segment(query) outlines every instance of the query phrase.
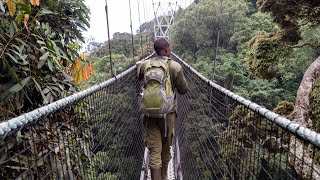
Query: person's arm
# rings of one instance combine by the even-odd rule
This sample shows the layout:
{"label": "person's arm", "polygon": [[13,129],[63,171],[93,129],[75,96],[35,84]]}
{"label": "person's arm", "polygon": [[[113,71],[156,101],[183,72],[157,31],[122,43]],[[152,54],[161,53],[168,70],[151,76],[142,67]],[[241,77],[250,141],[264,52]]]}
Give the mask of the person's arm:
{"label": "person's arm", "polygon": [[144,65],[142,61],[138,61],[137,63],[136,61],[137,69],[137,76],[138,80],[142,80],[143,78]]}
{"label": "person's arm", "polygon": [[140,95],[141,97],[142,87],[143,89],[143,84],[141,80],[143,79],[144,73],[143,75],[144,71],[144,66],[142,61],[138,61],[137,63],[136,61],[137,69],[137,80],[136,91],[139,97]]}
{"label": "person's arm", "polygon": [[185,78],[182,67],[180,66],[178,69],[176,80],[176,88],[179,94],[183,94],[187,93],[188,89],[189,89],[188,84]]}

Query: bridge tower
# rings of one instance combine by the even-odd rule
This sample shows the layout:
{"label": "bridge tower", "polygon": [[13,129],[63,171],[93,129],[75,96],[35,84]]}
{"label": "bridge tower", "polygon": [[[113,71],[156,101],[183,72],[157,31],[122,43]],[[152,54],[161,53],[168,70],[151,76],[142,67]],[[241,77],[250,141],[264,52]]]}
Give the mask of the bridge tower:
{"label": "bridge tower", "polygon": [[173,23],[173,22],[175,18],[175,14],[177,6],[177,1],[176,3],[168,2],[155,2],[157,3],[152,2],[153,6],[154,14],[155,18],[154,27],[154,33],[155,39],[162,37],[169,39],[168,35],[168,31]]}

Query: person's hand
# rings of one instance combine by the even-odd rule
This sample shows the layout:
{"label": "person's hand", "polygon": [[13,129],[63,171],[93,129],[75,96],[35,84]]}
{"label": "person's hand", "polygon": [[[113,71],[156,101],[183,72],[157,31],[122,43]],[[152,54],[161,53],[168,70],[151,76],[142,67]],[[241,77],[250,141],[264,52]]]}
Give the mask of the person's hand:
{"label": "person's hand", "polygon": [[137,61],[136,64],[138,67],[141,63],[142,65],[142,61]]}

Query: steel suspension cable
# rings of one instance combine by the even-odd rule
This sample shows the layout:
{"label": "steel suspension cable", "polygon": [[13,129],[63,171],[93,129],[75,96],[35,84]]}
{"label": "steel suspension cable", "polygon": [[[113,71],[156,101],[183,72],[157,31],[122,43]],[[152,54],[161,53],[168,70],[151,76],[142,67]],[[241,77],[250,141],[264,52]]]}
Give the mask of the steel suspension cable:
{"label": "steel suspension cable", "polygon": [[219,16],[218,29],[216,43],[215,55],[213,68],[212,72],[213,70],[212,74],[213,72],[212,76],[212,80],[214,80],[215,76],[215,72],[217,63],[217,59],[219,48],[220,32],[221,25],[222,15],[222,0],[220,0],[220,9]]}
{"label": "steel suspension cable", "polygon": [[132,49],[132,57],[134,61],[134,37],[133,32],[132,17],[132,11],[131,4],[131,0],[129,0],[129,4],[130,16],[130,24],[131,34],[132,40],[131,38],[132,43],[131,41]]}
{"label": "steel suspension cable", "polygon": [[108,11],[108,5],[107,0],[105,2],[106,5],[105,6],[106,17],[107,23],[108,42],[109,54],[109,58],[110,68],[111,74],[114,78],[115,76],[113,69],[112,55],[111,46],[110,31]]}
{"label": "steel suspension cable", "polygon": [[197,46],[197,42],[196,44],[197,38],[198,27],[199,15],[199,11],[200,7],[198,4],[197,9],[198,9],[197,13],[197,17],[195,23],[195,29],[194,27],[195,32],[194,30],[195,36],[194,34],[195,38],[195,42],[193,48],[193,63],[197,62],[196,61],[196,54],[195,56],[196,51],[195,53]]}
{"label": "steel suspension cable", "polygon": [[139,25],[140,40],[141,53],[143,53],[141,55],[145,54],[143,52],[142,38],[142,34],[141,29],[142,29],[141,25],[141,21],[140,8],[139,0],[137,0],[138,9],[139,23],[140,27]]}
{"label": "steel suspension cable", "polygon": [[143,8],[144,22],[146,23],[147,22],[146,17],[146,13],[145,0],[142,0]]}
{"label": "steel suspension cable", "polygon": [[148,30],[148,33],[145,34],[145,47],[147,44],[147,52],[148,50],[148,44],[147,39],[148,41],[148,36],[149,30],[147,25],[148,25],[147,19],[148,15],[146,17],[146,12],[148,12],[146,8],[145,1],[146,0],[143,0],[143,4],[144,16],[144,23],[146,24],[146,28],[144,28]]}

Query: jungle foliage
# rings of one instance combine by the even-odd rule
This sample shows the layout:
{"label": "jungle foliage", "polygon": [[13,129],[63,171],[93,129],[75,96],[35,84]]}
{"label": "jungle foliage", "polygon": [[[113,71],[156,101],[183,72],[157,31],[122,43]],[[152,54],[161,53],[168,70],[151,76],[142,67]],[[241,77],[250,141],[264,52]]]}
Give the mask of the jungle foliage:
{"label": "jungle foliage", "polygon": [[42,106],[69,95],[75,91],[73,82],[73,78],[70,71],[74,61],[79,57],[77,50],[80,42],[85,42],[81,32],[85,30],[89,27],[89,10],[84,4],[83,0],[68,1],[48,0],[39,1],[7,0],[6,3],[0,3],[0,100],[0,121],[16,116],[35,108]]}
{"label": "jungle foliage", "polygon": [[[118,75],[119,74],[133,65],[137,61],[141,60],[149,55],[153,52],[153,35],[149,29],[145,29],[145,26],[149,28],[148,23],[143,23],[139,29],[143,29],[147,32],[141,32],[137,29],[137,34],[133,35],[129,33],[123,33],[117,32],[113,34],[113,37],[110,41],[112,64],[113,73],[111,71],[110,58],[108,42],[101,43],[93,41],[87,44],[86,50],[88,57],[93,64],[95,73],[91,76],[89,80],[81,84],[80,88],[84,89],[94,84],[101,82],[110,78],[114,75]],[[133,37],[133,47],[132,44],[132,35]]]}
{"label": "jungle foliage", "polygon": [[[90,72],[87,63],[78,53],[79,45],[85,41],[81,33],[89,27],[90,11],[85,5],[83,0],[66,1],[52,0],[7,0],[0,2],[0,121],[6,120],[70,95],[74,93],[76,88],[74,79],[72,75],[76,76],[85,66],[86,72]],[[48,172],[56,172],[57,177],[64,179],[62,175],[67,166],[70,170],[69,175],[80,173],[78,157],[83,157],[83,163],[87,163],[91,157],[87,147],[89,130],[87,126],[82,126],[75,131],[75,124],[79,124],[84,116],[79,110],[82,105],[67,108],[45,117],[42,121],[19,129],[12,135],[1,138],[1,162],[0,175],[2,179],[14,178],[18,177],[24,179],[28,176],[35,178],[46,178]],[[74,141],[79,141],[72,149],[64,145]],[[24,173],[30,166],[34,167],[30,172]],[[71,139],[76,136],[82,137],[81,140]],[[70,162],[75,162],[72,168]],[[68,136],[68,134],[74,134],[75,136]],[[73,123],[72,119],[76,119]]]}
{"label": "jungle foliage", "polygon": [[[283,42],[278,38],[283,30],[282,25],[275,23],[273,14],[265,13],[268,8],[262,5],[262,0],[256,5],[256,1],[238,0],[233,1],[227,0],[222,0],[222,13],[220,17],[220,1],[214,0],[208,1],[201,1],[197,4],[193,4],[185,10],[180,9],[175,22],[171,31],[171,38],[173,45],[173,51],[189,62],[194,67],[208,78],[212,78],[215,57],[216,59],[215,76],[214,80],[219,84],[257,103],[265,106],[269,108],[274,108],[281,101],[288,100],[286,101],[295,102],[296,91],[298,88],[304,72],[311,63],[319,54],[319,50],[310,45],[312,40],[313,44],[318,41],[319,31],[318,27],[316,23],[310,23],[300,27],[301,40],[298,45],[291,48],[285,48]],[[216,54],[218,30],[219,32],[219,42],[218,53]],[[303,20],[302,15],[295,15],[301,19],[300,24],[303,24]]]}

